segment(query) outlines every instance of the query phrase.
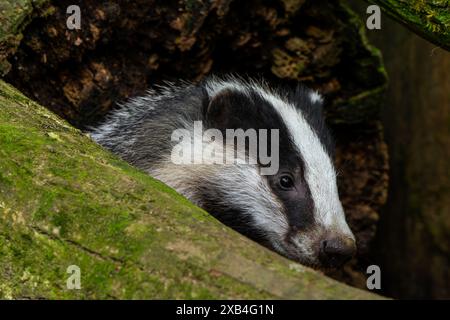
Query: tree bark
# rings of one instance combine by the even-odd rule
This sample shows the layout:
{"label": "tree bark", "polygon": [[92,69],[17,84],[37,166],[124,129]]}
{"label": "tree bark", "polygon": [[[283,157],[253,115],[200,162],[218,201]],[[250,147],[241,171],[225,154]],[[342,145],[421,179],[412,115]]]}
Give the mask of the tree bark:
{"label": "tree bark", "polygon": [[[339,2],[292,0],[267,1],[251,0],[245,2],[228,0],[167,2],[150,0],[97,2],[84,0],[82,7],[82,30],[68,32],[65,25],[65,3],[49,0],[0,1],[0,74],[29,96],[80,127],[108,111],[116,101],[141,92],[163,79],[200,79],[209,72],[239,72],[264,75],[272,80],[290,84],[302,81],[326,94],[326,113],[337,139],[337,166],[341,172],[339,186],[342,201],[359,246],[358,257],[337,277],[362,288],[366,285],[363,270],[367,263],[367,254],[377,226],[378,213],[386,198],[387,180],[387,153],[378,113],[386,82],[385,73],[378,51],[368,43],[361,20]],[[8,169],[0,177],[0,208],[7,223],[2,228],[2,252],[6,255],[0,271],[8,280],[0,285],[0,292],[6,297],[44,297],[68,296],[93,297],[164,297],[187,296],[192,290],[198,295],[211,291],[213,297],[238,296],[263,297],[272,280],[261,285],[251,273],[236,273],[239,267],[228,265],[223,268],[233,270],[232,275],[216,270],[217,256],[210,256],[203,236],[191,235],[191,231],[228,238],[237,262],[257,245],[232,247],[230,239],[237,235],[208,220],[194,227],[205,215],[176,196],[161,192],[159,188],[170,191],[97,149],[77,131],[2,83],[2,106],[18,106],[24,115],[11,111],[3,115],[2,140],[5,146],[0,163]],[[397,19],[431,41],[448,49],[449,39],[448,1],[374,1]],[[64,291],[65,265],[70,261],[70,250],[74,250],[77,262],[84,261],[82,270],[88,270],[88,292],[78,293]],[[312,292],[293,294],[287,281],[280,288],[265,295],[284,297],[336,297],[335,292],[323,295]],[[314,277],[312,289],[339,286],[307,269],[299,284],[307,288],[306,278]],[[245,259],[244,265],[257,273],[262,268],[271,280],[281,274],[266,272],[286,267],[286,262],[276,262],[275,268],[259,261],[254,265]],[[136,216],[146,223],[129,223],[138,234],[123,242],[113,235]],[[195,215],[192,225],[185,230],[177,219],[185,211]],[[171,232],[167,231],[154,241],[166,227],[186,241],[169,245],[175,252],[166,249]],[[191,272],[187,266],[193,258],[204,255],[213,260],[195,264]],[[429,232],[440,241],[446,237],[440,226]],[[217,288],[223,279],[231,286],[222,295]],[[404,223],[403,216],[393,214],[394,225]],[[248,278],[251,282],[236,290],[235,283]],[[55,260],[57,265],[47,275],[44,269]],[[292,270],[281,276],[299,281]],[[146,213],[155,204],[158,219]],[[146,260],[142,255],[160,259],[161,265]],[[43,291],[33,288],[37,284],[50,284]],[[187,256],[179,271],[172,267]],[[165,254],[182,255],[172,262]],[[224,275],[221,281],[208,283],[217,275]],[[141,280],[133,280],[130,274],[146,281],[141,290]],[[105,278],[110,274],[117,275],[116,282]],[[105,233],[98,240],[90,232]],[[441,220],[433,218],[432,226],[441,225]],[[216,254],[229,258],[227,251],[220,251]],[[433,285],[445,278],[434,277]],[[81,159],[90,166],[84,171]],[[397,238],[392,238],[390,246],[395,247]],[[180,288],[174,283],[181,279],[183,284]],[[426,255],[420,254],[420,261],[426,261]],[[127,183],[136,188],[128,192]],[[104,294],[97,286],[107,287]],[[148,243],[150,252],[142,251]],[[416,199],[425,199],[422,192]],[[129,244],[131,252],[123,249]],[[146,261],[142,270],[141,259]],[[147,275],[151,268],[153,277]]]}
{"label": "tree bark", "polygon": [[[99,147],[86,136],[47,110],[28,99],[11,86],[0,82],[0,298],[213,298],[354,299],[367,299],[380,297],[339,283],[313,270],[287,260],[245,238],[223,225],[166,186],[123,162]],[[81,290],[69,290],[65,285],[70,274],[65,272],[70,265],[77,265],[81,271]]]}
{"label": "tree bark", "polygon": [[447,0],[423,1],[425,0],[367,0],[370,2],[381,6],[387,14],[419,35],[429,41],[447,50],[450,50],[450,2]]}
{"label": "tree bark", "polygon": [[[80,129],[101,119],[117,102],[142,93],[165,80],[199,80],[209,73],[221,74],[230,72],[257,77],[263,76],[271,83],[292,86],[301,82],[325,95],[327,121],[331,125],[337,141],[337,167],[339,171],[339,192],[351,227],[357,239],[358,253],[342,274],[333,276],[365,289],[366,256],[375,233],[379,210],[385,201],[387,191],[387,154],[378,115],[386,83],[386,77],[379,52],[366,40],[363,22],[341,2],[321,0],[307,1],[302,0],[194,1],[117,0],[105,2],[87,0],[80,3],[81,15],[81,30],[67,30],[66,2],[41,0],[39,3],[23,0],[13,2],[5,12],[9,14],[4,32],[12,35],[3,40],[12,48],[3,63],[6,67],[5,79],[29,97],[45,106]],[[9,43],[12,38],[22,41]]]}
{"label": "tree bark", "polygon": [[[384,20],[383,33],[374,33],[372,40],[381,48],[390,77],[390,82],[383,114],[387,142],[389,147],[390,161],[390,186],[387,206],[381,216],[376,244],[382,260],[381,268],[384,276],[384,288],[390,296],[416,299],[425,298],[450,299],[450,293],[450,114],[450,53],[439,48],[410,32],[394,21]],[[385,34],[391,35],[386,40]]]}

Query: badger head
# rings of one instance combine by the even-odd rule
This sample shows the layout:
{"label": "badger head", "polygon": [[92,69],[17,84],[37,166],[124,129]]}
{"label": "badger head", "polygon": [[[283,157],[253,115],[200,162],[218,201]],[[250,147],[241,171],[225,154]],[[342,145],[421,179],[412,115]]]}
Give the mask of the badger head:
{"label": "badger head", "polygon": [[211,171],[209,181],[197,190],[200,202],[205,209],[233,228],[280,253],[285,256],[311,266],[339,266],[353,255],[356,249],[354,236],[347,224],[343,208],[339,199],[333,162],[333,146],[322,116],[322,98],[317,92],[301,87],[290,93],[275,92],[264,85],[252,82],[211,80],[206,86],[209,99],[204,108],[208,128],[216,128],[224,132],[229,128],[251,129],[278,129],[279,135],[278,150],[270,150],[272,145],[269,137],[267,141],[269,151],[279,152],[279,163],[277,172],[270,175],[262,175],[260,158],[255,165],[235,164],[231,166],[223,166]]}
{"label": "badger head", "polygon": [[[182,193],[226,224],[247,236],[289,258],[310,266],[321,267],[337,267],[352,256],[355,250],[354,236],[346,223],[345,215],[338,195],[331,140],[323,121],[321,96],[314,91],[300,87],[293,92],[284,93],[271,90],[263,84],[233,80],[213,80],[206,81],[203,114],[206,129],[214,128],[226,134],[226,129],[255,129],[257,133],[262,129],[278,129],[278,150],[271,150],[272,142],[269,135],[267,141],[269,152],[279,152],[278,169],[272,174],[260,174],[264,165],[259,157],[254,164],[244,163],[184,166],[173,166],[151,173]],[[248,148],[243,152],[232,150],[236,157],[249,156]]]}

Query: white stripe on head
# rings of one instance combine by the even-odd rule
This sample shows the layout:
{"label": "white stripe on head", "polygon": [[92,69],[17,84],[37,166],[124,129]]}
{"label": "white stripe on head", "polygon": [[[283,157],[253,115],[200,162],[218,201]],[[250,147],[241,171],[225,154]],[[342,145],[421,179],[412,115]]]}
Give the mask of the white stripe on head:
{"label": "white stripe on head", "polygon": [[286,102],[276,95],[269,94],[261,89],[260,94],[274,105],[284,122],[290,133],[292,139],[303,159],[305,168],[305,179],[308,184],[315,207],[315,216],[324,227],[331,228],[348,235],[353,238],[353,235],[348,226],[345,220],[345,215],[338,194],[336,179],[336,174],[333,163],[320,140],[300,111],[294,106]]}
{"label": "white stripe on head", "polygon": [[[353,239],[354,237],[346,222],[342,205],[339,199],[336,181],[336,174],[333,163],[317,135],[308,123],[300,110],[280,97],[280,95],[270,90],[263,84],[264,88],[254,82],[247,83],[237,79],[232,78],[227,80],[212,79],[207,85],[208,94],[213,95],[226,88],[234,89],[246,93],[248,85],[255,90],[265,99],[272,104],[279,114],[284,122],[294,143],[304,162],[305,168],[305,178],[311,193],[315,208],[315,219],[324,227],[345,234]],[[311,91],[309,97],[312,102],[317,102],[322,101],[322,98],[317,92]]]}

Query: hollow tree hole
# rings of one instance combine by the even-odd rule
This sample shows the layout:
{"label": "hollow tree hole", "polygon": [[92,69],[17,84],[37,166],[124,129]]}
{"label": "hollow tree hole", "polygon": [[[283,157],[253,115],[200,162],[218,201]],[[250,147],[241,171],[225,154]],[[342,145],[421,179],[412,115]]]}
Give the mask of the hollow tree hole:
{"label": "hollow tree hole", "polygon": [[386,201],[388,177],[387,149],[383,140],[382,127],[378,117],[378,108],[385,81],[380,59],[373,49],[365,44],[360,32],[361,27],[347,8],[336,2],[324,1],[298,1],[297,6],[289,6],[284,1],[254,0],[242,2],[234,1],[134,1],[116,0],[107,2],[83,1],[81,30],[68,30],[66,26],[66,9],[70,1],[51,1],[39,9],[38,13],[24,31],[24,37],[16,53],[9,58],[11,69],[6,76],[7,80],[31,98],[46,106],[78,128],[84,128],[97,122],[120,101],[139,94],[165,80],[183,80],[197,81],[212,73],[235,73],[251,76],[263,76],[271,82],[293,85],[300,81],[325,94],[327,119],[334,133],[337,146],[336,162],[340,195],[349,223],[357,239],[358,255],[341,270],[328,273],[333,277],[357,287],[366,288],[365,268],[377,259],[371,253],[371,246],[375,233],[380,209]]}

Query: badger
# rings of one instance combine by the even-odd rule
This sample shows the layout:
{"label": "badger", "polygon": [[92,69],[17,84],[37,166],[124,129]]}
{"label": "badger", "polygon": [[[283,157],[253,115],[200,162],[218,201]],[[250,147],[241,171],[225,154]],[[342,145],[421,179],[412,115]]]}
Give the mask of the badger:
{"label": "badger", "polygon": [[[94,141],[110,150],[126,161],[173,188],[231,228],[288,258],[315,268],[339,267],[352,257],[356,249],[354,236],[347,223],[342,205],[339,199],[333,157],[333,143],[322,114],[323,99],[320,94],[299,84],[295,89],[272,88],[265,80],[244,79],[234,76],[218,77],[212,76],[198,83],[183,82],[166,84],[150,90],[144,95],[130,99],[111,112],[101,124],[91,129],[90,134]],[[261,129],[276,130],[277,134],[266,139],[268,146],[257,145],[259,149],[267,149],[271,154],[279,152],[277,171],[262,175],[262,171],[267,165],[259,154],[250,154],[248,143],[240,150],[228,140],[200,138],[201,144],[197,151],[187,151],[194,153],[212,145],[217,147],[213,153],[202,153],[202,160],[223,159],[224,154],[232,154],[237,161],[225,163],[206,161],[190,163],[174,161],[173,153],[175,146],[191,146],[195,139],[174,139],[174,132],[187,132],[196,138],[195,123],[201,122],[203,129],[225,134],[229,129],[254,130],[260,139]]]}

